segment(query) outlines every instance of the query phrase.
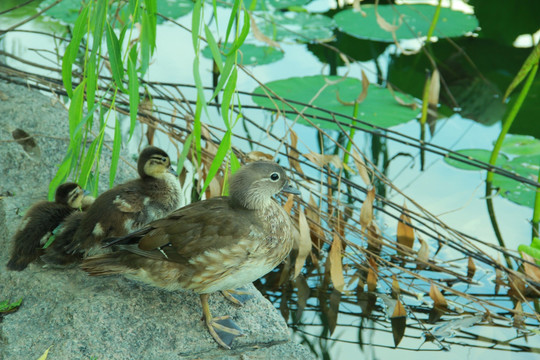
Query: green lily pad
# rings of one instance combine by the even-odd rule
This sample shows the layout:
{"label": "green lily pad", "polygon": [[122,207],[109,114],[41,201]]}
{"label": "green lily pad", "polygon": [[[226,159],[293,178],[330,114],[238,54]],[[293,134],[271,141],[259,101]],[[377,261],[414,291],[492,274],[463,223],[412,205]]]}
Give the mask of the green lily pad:
{"label": "green lily pad", "polygon": [[[491,151],[482,149],[463,149],[456,152],[474,159],[488,163],[491,156]],[[464,163],[454,159],[445,157],[444,160],[446,163],[454,167],[464,170],[484,170],[475,166]],[[503,154],[499,154],[496,163],[497,166],[502,166],[508,162],[508,158]]]}
{"label": "green lily pad", "polygon": [[[64,0],[50,9],[45,12],[45,14],[51,17],[62,21],[69,24],[74,24],[79,14],[79,11],[85,2],[80,0]],[[40,8],[45,8],[53,4],[56,0],[45,0],[40,4]]]}
{"label": "green lily pad", "polygon": [[335,25],[334,21],[329,17],[319,14],[312,14],[305,12],[267,12],[262,15],[265,20],[257,22],[257,26],[262,33],[272,39],[278,40],[289,39],[304,42],[310,42],[316,40],[326,40],[333,37],[333,29]]}
{"label": "green lily pad", "polygon": [[[500,189],[500,195],[515,203],[533,208],[536,193],[536,189],[532,186],[500,175],[495,175],[493,181],[493,186]],[[540,158],[536,155],[525,156],[517,157],[506,163],[502,167],[534,181],[538,181],[538,175],[540,167],[539,162]]]}
{"label": "green lily pad", "polygon": [[[353,106],[340,103],[337,96],[339,91],[339,98],[344,102],[353,102],[362,92],[361,80],[354,78],[348,78],[335,84],[327,86],[313,102],[314,97],[326,83],[325,79],[332,82],[342,78],[335,76],[329,76],[315,75],[317,76],[297,77],[275,81],[265,84],[274,92],[285,99],[293,100],[312,105],[337,113],[349,116],[353,116]],[[358,107],[358,119],[386,128],[410,121],[418,115],[419,109],[414,110],[410,108],[399,105],[392,95],[387,89],[374,85],[369,85],[367,97]],[[303,113],[312,117],[312,121],[322,128],[340,130],[339,126],[335,123],[321,120],[317,117],[332,118],[331,114],[308,107]],[[266,97],[253,96],[253,101],[259,105],[269,108],[275,108],[276,103],[281,110],[291,110],[290,107],[278,100],[272,101]],[[352,122],[345,117],[336,116],[337,120],[348,123]],[[265,94],[261,87],[255,89],[255,94]],[[296,109],[301,111],[304,106],[293,104]],[[287,114],[288,118],[295,119],[297,114]],[[306,121],[299,118],[299,123],[310,124]],[[400,95],[407,102],[411,102],[404,95]]]}
{"label": "green lily pad", "polygon": [[[240,48],[240,53],[239,62],[243,65],[262,65],[272,63],[282,59],[284,55],[282,52],[272,47],[266,46],[259,46],[251,44],[243,44]],[[203,49],[202,53],[204,57],[211,59],[213,58],[210,48],[208,46]],[[227,52],[231,46],[228,43],[224,51]],[[222,55],[224,62],[226,58]]]}
{"label": "green lily pad", "polygon": [[[259,10],[278,9],[282,9],[293,8],[303,6],[311,0],[257,0],[254,10],[261,11]],[[225,0],[219,1],[217,3],[218,6],[227,7],[231,7],[234,1],[235,0]],[[253,2],[252,0],[245,0],[244,3],[245,7],[249,10]]]}
{"label": "green lily pad", "polygon": [[[194,2],[190,0],[158,0],[157,3],[157,12],[160,14],[173,19],[176,19],[188,14],[193,10],[194,6]],[[165,22],[165,20],[159,16],[157,16],[157,23],[159,24]]]}
{"label": "green lily pad", "polygon": [[508,154],[517,155],[530,155],[535,154],[540,157],[540,140],[533,138],[535,137],[520,135],[509,135],[504,139],[501,151]]}
{"label": "green lily pad", "polygon": [[[396,31],[397,40],[411,39],[426,36],[437,7],[425,4],[408,5],[378,5],[378,14],[391,25],[399,26],[399,17],[403,14],[403,22]],[[340,30],[351,35],[359,38],[385,42],[393,42],[392,33],[381,28],[376,19],[375,9],[374,5],[363,5],[362,10],[365,15],[352,9],[341,11],[333,17]],[[478,21],[474,15],[452,10],[447,8],[441,8],[440,16],[433,35],[441,38],[458,37],[475,30],[478,26]]]}

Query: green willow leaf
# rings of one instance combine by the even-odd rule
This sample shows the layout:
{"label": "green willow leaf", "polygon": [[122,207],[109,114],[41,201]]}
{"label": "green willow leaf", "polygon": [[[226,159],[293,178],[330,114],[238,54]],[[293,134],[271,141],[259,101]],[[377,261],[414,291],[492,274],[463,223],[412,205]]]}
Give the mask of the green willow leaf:
{"label": "green willow leaf", "polygon": [[221,112],[223,120],[228,130],[231,130],[231,126],[229,118],[229,106],[230,106],[236,89],[237,79],[237,69],[238,68],[234,67],[225,87],[223,94],[223,98],[221,104]]}
{"label": "green willow leaf", "polygon": [[99,74],[97,74],[97,70],[96,66],[97,60],[95,55],[91,54],[88,62],[87,63],[86,71],[87,83],[87,95],[86,99],[88,112],[92,112],[95,104],[95,96],[97,85],[97,81]]}
{"label": "green willow leaf", "polygon": [[120,124],[116,118],[112,153],[110,170],[109,175],[109,188],[113,187],[117,169],[122,143],[121,128]]}
{"label": "green willow leaf", "polygon": [[107,21],[106,32],[106,39],[109,56],[110,65],[111,65],[112,76],[116,84],[121,91],[126,92],[123,85],[124,70],[122,61],[121,56],[121,47],[118,39],[111,25]]}
{"label": "green willow leaf", "polygon": [[201,191],[201,193],[204,193],[206,189],[209,185],[211,181],[217,173],[224,159],[228,153],[230,149],[231,145],[231,131],[227,130],[219,146],[216,154],[208,172],[207,178]]}
{"label": "green willow leaf", "polygon": [[86,188],[88,181],[89,175],[92,170],[95,161],[96,155],[96,150],[99,143],[100,137],[96,137],[92,142],[86,154],[82,163],[81,170],[79,177],[77,182],[81,187]]}
{"label": "green willow leaf", "polygon": [[248,11],[243,8],[244,12],[244,16],[242,29],[241,32],[236,40],[232,43],[232,47],[227,56],[232,54],[236,52],[244,42],[246,38],[249,33],[250,27],[250,19]]}
{"label": "green willow leaf", "polygon": [[199,46],[199,36],[200,28],[202,13],[202,5],[203,1],[201,0],[196,0],[192,16],[192,39],[193,47],[197,53]]}
{"label": "green willow leaf", "polygon": [[84,96],[84,91],[86,80],[85,80],[78,85],[73,94],[68,113],[70,135],[70,139],[73,139],[78,131],[82,118],[83,114]]}
{"label": "green willow leaf", "polygon": [[83,8],[75,23],[73,30],[73,37],[66,49],[62,61],[62,79],[68,96],[71,98],[73,94],[72,85],[72,67],[78,53],[80,43],[87,30],[87,21],[89,9],[89,5],[83,6]]}
{"label": "green willow leaf", "polygon": [[139,96],[139,81],[138,76],[135,65],[131,57],[128,60],[129,93],[130,121],[129,142],[133,134],[137,120],[138,107],[140,99]]}
{"label": "green willow leaf", "polygon": [[213,94],[212,95],[209,101],[212,101],[222,89],[226,82],[235,64],[235,56],[236,55],[232,54],[226,58],[226,61],[223,70],[220,75],[219,79]]}
{"label": "green willow leaf", "polygon": [[177,172],[179,176],[182,170],[183,170],[184,164],[184,163],[191,148],[191,147],[193,140],[193,133],[186,138],[186,139],[184,143],[182,151],[178,159]]}
{"label": "green willow leaf", "polygon": [[212,56],[220,73],[222,72],[223,68],[222,56],[219,49],[218,45],[212,33],[207,25],[205,23],[204,27],[205,29],[205,33],[208,44],[208,48],[211,50]]}

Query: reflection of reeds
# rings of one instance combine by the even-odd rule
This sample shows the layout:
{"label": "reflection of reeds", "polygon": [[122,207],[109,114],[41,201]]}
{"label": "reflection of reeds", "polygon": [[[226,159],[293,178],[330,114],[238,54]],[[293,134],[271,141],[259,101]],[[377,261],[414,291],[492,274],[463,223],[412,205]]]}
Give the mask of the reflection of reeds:
{"label": "reflection of reeds", "polygon": [[[537,327],[540,316],[531,305],[531,300],[540,298],[540,279],[535,277],[534,263],[529,271],[522,271],[525,261],[508,250],[454,230],[394,186],[380,169],[360,149],[348,135],[351,127],[386,141],[395,141],[418,149],[454,159],[535,186],[536,182],[433,144],[423,143],[412,137],[354,119],[358,126],[336,121],[335,114],[329,113],[322,120],[336,123],[341,129],[342,141],[337,141],[333,135],[311,121],[309,117],[298,111],[311,105],[280,99],[291,105],[289,110],[278,110],[279,113],[297,114],[317,129],[319,149],[311,149],[291,131],[289,121],[275,115],[267,128],[256,120],[277,110],[242,104],[242,115],[245,135],[235,134],[234,140],[245,143],[247,147],[231,146],[237,157],[244,160],[256,155],[243,150],[255,146],[260,153],[256,156],[274,156],[279,160],[289,159],[293,181],[308,195],[297,199],[291,210],[292,216],[300,218],[305,215],[311,248],[306,254],[304,267],[299,278],[292,279],[298,251],[276,270],[257,282],[258,288],[275,303],[295,331],[315,348],[313,335],[322,340],[344,341],[330,337],[334,330],[351,326],[396,335],[391,321],[395,312],[388,309],[389,304],[402,304],[407,320],[403,338],[415,340],[416,347],[408,345],[399,348],[417,351],[424,339],[435,342],[437,350],[455,344],[509,351],[540,352],[538,348],[512,344],[514,340],[524,338],[527,328]],[[138,121],[154,131],[163,133],[175,144],[182,145],[193,131],[194,99],[184,95],[185,89],[194,89],[194,85],[150,82],[143,83],[154,102],[152,110],[139,111]],[[34,67],[36,72],[25,72],[0,64],[0,78],[60,95],[66,94],[60,79],[61,68],[32,63],[1,51],[0,54]],[[467,315],[482,315],[482,326],[493,326],[507,329],[520,328],[523,333],[503,341],[476,335],[465,329],[458,329],[458,335],[452,338],[439,338],[432,333],[435,323],[446,322]],[[197,165],[197,157],[188,150],[186,158],[198,172],[199,188],[208,173],[226,129],[206,123],[201,130],[201,163]],[[404,244],[377,228],[377,217],[383,216],[396,225],[398,237],[405,234],[409,242]],[[223,165],[217,173],[215,182],[207,188],[206,197],[220,194],[228,170]],[[382,196],[378,190],[383,187],[399,194],[407,201],[409,209]],[[130,114],[129,97],[119,93],[115,99],[116,111],[125,115]],[[307,312],[317,312],[319,322],[312,324],[301,321]],[[113,80],[103,75],[98,83],[98,91],[105,91]],[[514,270],[500,263],[494,253],[509,259],[516,265]],[[255,132],[266,134],[276,146],[255,139]],[[368,170],[373,187],[363,186],[367,178],[356,174]],[[41,68],[57,73],[56,79],[39,75]],[[369,192],[372,197],[368,213],[361,214]],[[353,165],[340,162],[346,155],[359,160]],[[290,130],[278,136],[277,123]],[[101,102],[104,107],[110,106],[110,98],[105,97]],[[252,93],[238,92],[247,102]],[[417,252],[415,246],[416,238],[422,244]],[[356,321],[339,322],[345,316]],[[370,345],[385,347],[391,342]],[[318,335],[307,329],[317,327]],[[353,144],[350,151],[344,144]],[[193,201],[200,195],[195,191]],[[288,143],[291,136],[297,140]]]}

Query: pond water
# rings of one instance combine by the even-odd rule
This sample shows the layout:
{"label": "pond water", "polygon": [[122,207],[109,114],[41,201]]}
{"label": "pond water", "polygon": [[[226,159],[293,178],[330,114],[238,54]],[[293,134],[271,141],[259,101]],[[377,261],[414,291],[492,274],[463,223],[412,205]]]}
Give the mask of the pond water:
{"label": "pond water", "polygon": [[[482,325],[468,328],[457,325],[457,333],[444,338],[444,351],[440,343],[425,341],[422,327],[413,325],[408,327],[398,349],[394,348],[392,329],[384,311],[384,296],[379,297],[376,308],[369,317],[361,317],[362,308],[356,303],[342,301],[348,297],[342,296],[338,326],[331,336],[324,330],[325,324],[318,309],[319,301],[313,290],[299,326],[289,318],[289,323],[297,340],[309,344],[320,358],[344,359],[404,357],[418,359],[427,359],[435,356],[439,359],[474,358],[489,356],[494,359],[530,359],[538,357],[540,346],[539,334],[526,336],[514,328]],[[504,109],[496,95],[506,90],[500,86],[514,77],[531,48],[520,49],[489,39],[470,36],[455,39],[451,46],[442,39],[430,46],[438,60],[457,98],[469,88],[462,83],[473,84],[475,78],[484,77],[489,85],[483,94],[477,88],[469,94],[470,99],[461,98],[462,112],[454,112],[448,99],[441,99],[441,118],[437,121],[434,136],[427,135],[427,141],[452,150],[473,148],[491,150],[500,131]],[[425,169],[421,172],[419,150],[405,144],[390,140],[385,143],[388,159],[399,153],[384,172],[393,185],[452,228],[486,242],[496,244],[484,197],[485,172],[460,170],[445,163],[442,156],[429,152],[425,153]],[[263,83],[289,78],[325,74],[334,71],[338,75],[361,79],[363,70],[371,83],[380,83],[379,77],[388,79],[400,89],[419,99],[425,80],[424,67],[420,72],[412,67],[426,60],[420,56],[403,57],[392,43],[379,52],[380,43],[367,44],[367,39],[341,51],[355,51],[354,46],[372,50],[377,54],[374,60],[354,62],[349,68],[342,66],[336,68],[323,64],[312,47],[289,40],[280,42],[284,57],[275,63],[250,67],[253,78],[239,71],[238,90],[252,92],[258,85],[254,78]],[[158,25],[157,46],[147,77],[147,81],[187,84],[193,84],[192,60],[194,56],[191,33],[169,22]],[[493,200],[507,249],[516,250],[518,245],[530,243],[532,208],[515,203],[496,195]],[[51,51],[58,45],[51,37],[18,31],[6,33],[0,41],[1,50],[26,60],[55,67],[57,59]],[[539,137],[538,114],[540,87],[537,80],[534,84],[526,107],[514,128],[515,133]],[[502,303],[504,307],[515,308],[509,300],[493,293],[494,274],[477,263],[476,285],[456,285],[464,292],[483,295],[489,300]],[[313,127],[297,124],[293,128],[300,138],[299,153],[318,152],[318,133]],[[18,29],[62,34],[65,27],[55,20],[41,16]],[[36,4],[0,17],[0,28],[4,29],[34,13]],[[240,137],[249,135],[273,150],[283,145],[261,132],[247,131],[239,125],[234,131]],[[385,236],[396,237],[396,220],[382,211],[377,214],[377,222]],[[373,135],[357,131],[353,140],[364,153],[372,154]],[[267,112],[246,109],[245,114],[267,129],[275,119]],[[421,135],[418,121],[412,120],[391,128],[396,131],[417,138]],[[54,73],[4,57],[6,63],[15,68],[57,77]],[[332,1],[316,0],[303,7],[311,12],[324,12],[337,6]],[[202,81],[206,86],[212,84],[212,61],[201,56]],[[471,70],[455,59],[459,49],[467,49],[476,69],[471,76]],[[284,295],[270,286],[266,293],[279,309]],[[211,109],[205,122],[223,127],[220,115]],[[388,188],[386,198],[397,203],[403,203],[403,195]],[[459,263],[457,253],[449,252],[444,256],[467,269],[466,256]],[[278,138],[286,134],[286,127],[280,122],[271,131]],[[191,28],[191,14],[175,19],[187,28]],[[218,6],[217,19],[228,19],[227,10]],[[246,151],[250,150],[248,142],[239,140],[234,144]],[[195,90],[186,88],[184,94],[189,99],[195,99]],[[432,257],[437,247],[435,240],[428,239]],[[242,105],[254,104],[250,97],[242,97]],[[206,10],[208,23],[213,16],[210,5]],[[474,1],[484,12],[487,6],[481,1]],[[538,326],[538,321],[527,319],[530,327]],[[167,138],[163,135],[155,142],[161,145]],[[431,272],[427,277],[440,278],[439,273]],[[479,104],[470,105],[467,100],[478,100]],[[413,41],[403,46],[418,47]],[[222,35],[227,21],[221,21]],[[449,54],[449,48],[454,47],[455,54]],[[418,309],[426,304],[418,300]],[[315,279],[309,286],[317,288]],[[156,107],[167,103],[156,101]],[[430,288],[424,288],[426,299]],[[494,54],[500,54],[501,59],[494,59]],[[330,130],[331,135],[337,137],[337,132]],[[484,246],[483,251],[490,253],[490,249]],[[295,292],[291,299],[298,299]]]}

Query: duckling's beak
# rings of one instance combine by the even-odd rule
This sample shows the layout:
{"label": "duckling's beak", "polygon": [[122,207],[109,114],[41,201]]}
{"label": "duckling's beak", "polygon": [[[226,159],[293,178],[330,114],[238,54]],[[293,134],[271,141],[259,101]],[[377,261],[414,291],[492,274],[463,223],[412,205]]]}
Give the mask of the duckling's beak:
{"label": "duckling's beak", "polygon": [[297,195],[301,195],[301,192],[299,190],[288,185],[288,182],[282,189],[281,191],[287,193],[289,193]]}
{"label": "duckling's beak", "polygon": [[86,196],[90,195],[91,193],[91,192],[85,189],[83,189],[83,195]]}
{"label": "duckling's beak", "polygon": [[172,166],[170,166],[167,170],[168,172],[176,176],[178,176],[178,175]]}

